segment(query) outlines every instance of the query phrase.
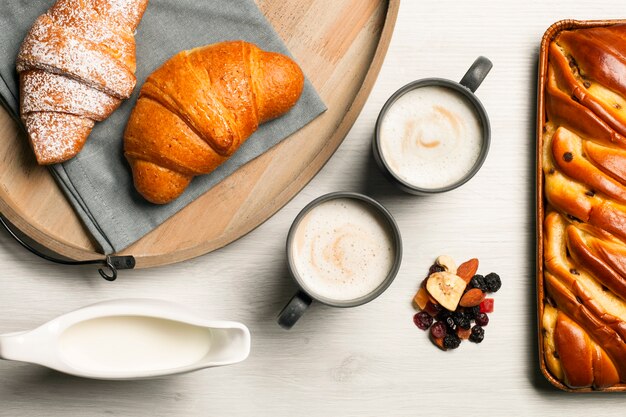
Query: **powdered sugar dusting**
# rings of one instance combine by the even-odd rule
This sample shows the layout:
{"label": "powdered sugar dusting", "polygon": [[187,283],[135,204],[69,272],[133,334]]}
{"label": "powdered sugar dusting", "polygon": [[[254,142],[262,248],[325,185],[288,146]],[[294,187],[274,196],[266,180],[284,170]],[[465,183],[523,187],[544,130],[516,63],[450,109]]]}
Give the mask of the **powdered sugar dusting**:
{"label": "powdered sugar dusting", "polygon": [[54,112],[36,112],[26,115],[23,119],[39,164],[46,164],[62,162],[72,157],[81,150],[87,137],[95,124],[92,120],[73,115]]}
{"label": "powdered sugar dusting", "polygon": [[111,114],[124,98],[129,98],[135,85],[135,47],[133,33],[141,18],[148,0],[58,0],[53,7],[37,19],[22,44],[17,59],[17,70],[20,74],[21,88],[21,114],[39,163],[44,164],[61,162],[70,158],[80,151],[96,120],[103,120]]}
{"label": "powdered sugar dusting", "polygon": [[121,98],[129,98],[136,81],[133,73],[120,62],[109,55],[98,45],[84,39],[75,37],[67,30],[53,23],[47,15],[43,15],[37,21],[24,41],[17,59],[17,72],[35,68],[40,69],[52,69],[80,80],[111,95]]}
{"label": "powdered sugar dusting", "polygon": [[116,31],[115,27],[110,27],[102,23],[99,15],[93,8],[77,7],[76,2],[64,1],[59,1],[45,14],[55,23],[59,26],[63,27],[74,34],[97,43],[107,42],[115,42],[119,35]]}
{"label": "powdered sugar dusting", "polygon": [[102,14],[106,14],[113,20],[120,24],[125,24],[131,32],[135,30],[139,23],[149,0],[90,0],[95,10]]}
{"label": "powdered sugar dusting", "polygon": [[131,31],[125,26],[121,26],[115,23],[115,19],[110,15],[110,21],[103,21],[97,11],[90,7],[77,7],[75,0],[61,0],[56,3],[48,12],[47,14],[55,24],[64,28],[78,38],[83,38],[91,41],[95,43],[100,47],[105,48],[110,55],[117,58],[130,70],[134,72],[134,41]]}
{"label": "powdered sugar dusting", "polygon": [[22,113],[28,113],[38,111],[55,111],[86,116],[97,121],[105,120],[119,104],[121,100],[113,97],[73,79],[40,70],[22,72],[21,76],[22,96]]}

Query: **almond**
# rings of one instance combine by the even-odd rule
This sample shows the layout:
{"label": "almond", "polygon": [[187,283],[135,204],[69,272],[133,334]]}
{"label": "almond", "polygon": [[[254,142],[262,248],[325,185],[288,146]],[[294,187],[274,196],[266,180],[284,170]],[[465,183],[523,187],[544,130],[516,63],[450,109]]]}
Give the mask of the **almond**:
{"label": "almond", "polygon": [[416,294],[413,299],[414,304],[421,310],[424,310],[429,300],[429,295],[426,290],[425,288],[421,287]]}
{"label": "almond", "polygon": [[471,279],[476,273],[478,269],[479,262],[477,258],[473,258],[461,264],[457,269],[457,275],[463,279],[467,283],[469,283]]}
{"label": "almond", "polygon": [[486,296],[484,292],[477,288],[473,288],[466,292],[460,299],[459,304],[463,307],[473,307],[479,305],[484,300]]}

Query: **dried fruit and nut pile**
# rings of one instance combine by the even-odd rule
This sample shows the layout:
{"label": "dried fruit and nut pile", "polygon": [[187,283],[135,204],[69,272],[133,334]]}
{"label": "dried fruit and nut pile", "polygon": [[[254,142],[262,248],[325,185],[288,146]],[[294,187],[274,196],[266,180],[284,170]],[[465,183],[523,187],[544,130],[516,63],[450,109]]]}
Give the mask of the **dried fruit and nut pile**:
{"label": "dried fruit and nut pile", "polygon": [[487,314],[493,312],[494,303],[492,298],[486,298],[486,294],[497,292],[501,286],[501,280],[498,274],[492,273],[485,276],[476,274],[478,269],[479,261],[475,258],[471,259],[457,267],[454,261],[451,257],[443,255],[438,257],[435,263],[430,267],[429,275],[423,282],[413,300],[414,304],[421,311],[414,315],[414,324],[422,330],[430,329],[431,340],[439,347],[444,350],[457,348],[463,339],[468,339],[473,342],[480,343],[484,337],[484,327],[490,322]]}

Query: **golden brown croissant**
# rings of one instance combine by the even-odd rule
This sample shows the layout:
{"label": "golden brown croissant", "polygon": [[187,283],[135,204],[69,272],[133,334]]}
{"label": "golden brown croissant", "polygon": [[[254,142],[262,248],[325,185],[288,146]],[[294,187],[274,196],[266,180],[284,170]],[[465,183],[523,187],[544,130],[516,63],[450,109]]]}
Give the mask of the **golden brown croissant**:
{"label": "golden brown croissant", "polygon": [[548,204],[544,221],[544,285],[546,297],[541,320],[544,358],[550,373],[571,388],[606,388],[626,381],[626,25],[562,31],[550,44],[545,97],[546,120],[543,137],[544,194]]}
{"label": "golden brown croissant", "polygon": [[49,10],[37,19],[21,45],[16,64],[20,77],[21,116],[39,164],[51,164],[65,161],[76,155],[82,148],[96,121],[103,121],[118,107],[122,100],[130,96],[136,83],[135,72],[135,47],[134,32],[144,13],[148,0],[58,0]]}
{"label": "golden brown croissant", "polygon": [[136,190],[149,201],[159,204],[170,202],[183,192],[194,176],[211,172],[235,152],[244,141],[264,122],[284,114],[296,103],[302,91],[304,80],[302,72],[295,62],[281,54],[262,51],[254,45],[243,41],[232,41],[214,44],[179,53],[150,75],[141,89],[139,99],[131,115],[124,136],[125,155],[131,166]]}

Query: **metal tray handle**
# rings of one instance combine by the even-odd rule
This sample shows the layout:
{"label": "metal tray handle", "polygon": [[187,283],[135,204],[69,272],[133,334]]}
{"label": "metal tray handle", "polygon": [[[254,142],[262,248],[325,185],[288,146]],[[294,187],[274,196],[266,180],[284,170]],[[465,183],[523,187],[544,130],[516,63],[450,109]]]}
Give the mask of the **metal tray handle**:
{"label": "metal tray handle", "polygon": [[104,259],[99,259],[82,261],[78,261],[53,257],[43,253],[37,249],[31,246],[16,234],[3,215],[0,213],[0,223],[15,240],[22,246],[32,253],[41,258],[54,263],[66,265],[88,265],[92,264],[96,265],[100,264],[106,267],[97,269],[99,273],[106,281],[113,281],[117,279],[118,273],[117,271],[121,269],[133,269],[135,266],[135,260],[132,255],[118,256],[107,255]]}

